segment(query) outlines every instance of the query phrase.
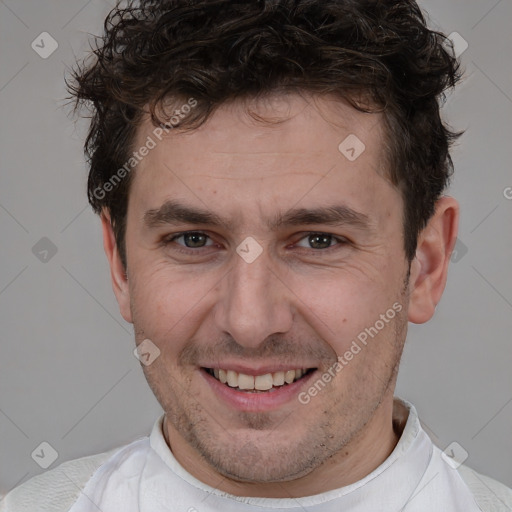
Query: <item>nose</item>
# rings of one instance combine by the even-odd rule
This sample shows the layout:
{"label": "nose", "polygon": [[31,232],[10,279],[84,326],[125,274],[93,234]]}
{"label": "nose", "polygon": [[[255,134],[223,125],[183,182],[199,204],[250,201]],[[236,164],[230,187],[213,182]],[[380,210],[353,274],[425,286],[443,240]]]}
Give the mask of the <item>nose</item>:
{"label": "nose", "polygon": [[234,261],[232,270],[227,274],[221,285],[220,296],[216,308],[215,320],[219,329],[228,334],[240,345],[249,348],[257,348],[271,335],[287,333],[291,328],[293,319],[292,293],[278,277],[264,251],[255,261],[248,263],[234,253]]}

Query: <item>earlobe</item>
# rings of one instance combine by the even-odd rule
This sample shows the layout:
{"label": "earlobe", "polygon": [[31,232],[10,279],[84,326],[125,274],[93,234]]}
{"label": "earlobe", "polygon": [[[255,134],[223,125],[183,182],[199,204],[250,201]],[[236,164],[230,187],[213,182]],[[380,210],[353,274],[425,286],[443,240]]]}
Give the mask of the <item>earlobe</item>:
{"label": "earlobe", "polygon": [[111,280],[114,293],[118,302],[121,314],[126,321],[132,323],[132,318],[130,306],[130,295],[127,275],[119,253],[113,229],[109,212],[104,209],[101,214],[102,229],[103,235],[103,246],[110,266]]}
{"label": "earlobe", "polygon": [[456,242],[459,216],[459,205],[454,198],[445,196],[439,199],[436,204],[436,209],[434,214],[418,237],[418,242],[415,259],[411,262],[410,289],[408,320],[414,323],[423,323],[428,321],[432,316],[445,288],[450,257]]}

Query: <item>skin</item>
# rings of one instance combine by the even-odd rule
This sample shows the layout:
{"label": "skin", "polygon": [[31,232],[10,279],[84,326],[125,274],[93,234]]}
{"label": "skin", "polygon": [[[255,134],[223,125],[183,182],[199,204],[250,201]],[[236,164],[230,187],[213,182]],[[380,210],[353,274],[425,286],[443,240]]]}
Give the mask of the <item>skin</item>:
{"label": "skin", "polygon": [[[449,196],[439,199],[434,216],[420,235],[416,256],[409,266],[403,249],[402,199],[398,190],[387,180],[383,150],[383,120],[379,114],[365,114],[332,97],[292,95],[225,104],[202,127],[185,134],[176,129],[164,138],[138,165],[130,190],[126,235],[127,269],[123,269],[107,211],[102,214],[105,250],[110,263],[113,287],[124,319],[134,324],[137,344],[148,337],[162,352],[150,366],[143,366],[148,382],[165,411],[164,434],[173,454],[184,468],[204,483],[239,496],[294,497],[313,495],[350,484],[369,474],[391,454],[401,434],[393,429],[393,393],[408,322],[423,323],[431,318],[444,290],[449,259],[457,234],[458,204]],[[293,368],[317,368],[315,381],[343,355],[360,332],[371,326],[397,302],[403,309],[306,405],[294,399],[273,410],[258,412],[239,411],[219,398],[202,376],[199,367],[207,362],[218,367],[237,362],[255,366],[281,362]],[[292,208],[313,209],[342,204],[367,216],[367,226],[318,223],[269,227],[268,222]],[[232,224],[224,227],[185,222],[148,225],[144,218],[170,200],[214,213]],[[367,148],[353,163],[340,153],[337,146],[350,134],[356,134]],[[253,263],[246,263],[235,250],[250,235],[264,250]],[[184,231],[201,231],[208,235],[205,247],[187,248],[190,238],[169,239]],[[143,144],[154,128],[146,119],[139,128],[138,143]],[[307,235],[312,232],[334,235],[316,246]],[[254,120],[246,110],[278,122],[271,124]]]}

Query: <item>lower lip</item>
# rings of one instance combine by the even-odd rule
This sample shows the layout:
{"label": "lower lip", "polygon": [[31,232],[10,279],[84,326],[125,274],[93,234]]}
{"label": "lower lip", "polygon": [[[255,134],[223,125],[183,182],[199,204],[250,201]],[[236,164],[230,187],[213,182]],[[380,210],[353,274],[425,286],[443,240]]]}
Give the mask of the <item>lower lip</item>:
{"label": "lower lip", "polygon": [[316,374],[316,369],[300,379],[290,384],[286,384],[277,388],[272,391],[255,393],[240,391],[227,385],[222,383],[212,376],[205,369],[200,369],[200,373],[215,393],[230,406],[239,410],[254,412],[262,412],[278,408],[290,401],[297,398],[301,388],[305,387],[312,377]]}

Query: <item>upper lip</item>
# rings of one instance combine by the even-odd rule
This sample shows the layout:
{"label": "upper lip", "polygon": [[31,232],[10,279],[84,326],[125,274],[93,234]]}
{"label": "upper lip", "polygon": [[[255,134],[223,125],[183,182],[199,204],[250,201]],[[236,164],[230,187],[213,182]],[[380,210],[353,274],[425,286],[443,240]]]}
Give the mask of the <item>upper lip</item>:
{"label": "upper lip", "polygon": [[256,366],[248,366],[247,364],[237,363],[222,362],[220,363],[210,363],[200,364],[199,366],[204,368],[230,370],[248,375],[255,376],[282,371],[301,369],[310,369],[318,367],[308,363],[295,362],[287,363],[275,363],[263,364]]}

